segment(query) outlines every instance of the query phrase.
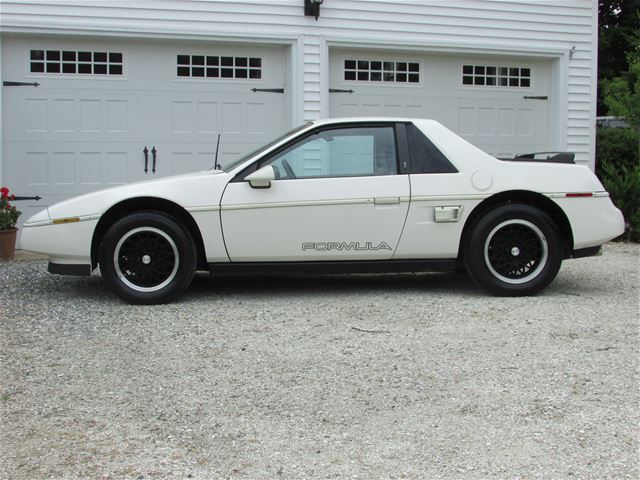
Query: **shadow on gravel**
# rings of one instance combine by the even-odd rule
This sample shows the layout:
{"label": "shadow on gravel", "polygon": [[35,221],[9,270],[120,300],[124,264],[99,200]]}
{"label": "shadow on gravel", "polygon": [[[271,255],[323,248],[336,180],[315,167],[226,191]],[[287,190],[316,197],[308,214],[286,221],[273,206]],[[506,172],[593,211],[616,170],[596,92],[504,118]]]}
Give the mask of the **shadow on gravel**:
{"label": "shadow on gravel", "polygon": [[[205,272],[198,272],[189,288],[175,303],[196,301],[214,297],[273,296],[297,296],[301,295],[322,297],[369,293],[379,295],[391,293],[442,295],[462,294],[481,297],[485,293],[475,285],[467,275],[450,272],[393,274],[309,275],[294,274],[272,275],[211,275]],[[30,298],[28,302],[45,300],[60,301],[75,301],[106,304],[125,304],[107,289],[99,275],[88,277],[61,276],[49,274],[45,262],[27,262],[16,269],[20,272],[15,272],[13,288],[24,298]]]}
{"label": "shadow on gravel", "polygon": [[467,275],[452,273],[409,273],[405,274],[364,274],[342,275],[261,275],[252,276],[244,275],[219,275],[197,274],[185,295],[189,299],[199,298],[212,295],[282,295],[282,296],[303,294],[307,296],[346,295],[357,293],[372,293],[381,294],[390,293],[425,294],[449,294],[453,293],[476,294],[481,293]]}
{"label": "shadow on gravel", "polygon": [[[198,272],[189,288],[175,303],[203,300],[214,297],[273,296],[296,296],[301,295],[323,297],[328,295],[341,296],[356,294],[376,294],[401,293],[409,295],[461,295],[476,297],[488,295],[484,290],[476,286],[468,275],[448,272],[388,274],[317,275],[286,274],[278,275],[220,275]],[[19,269],[25,274],[13,277],[19,291],[54,300],[75,300],[104,303],[123,303],[115,295],[108,291],[99,275],[90,277],[68,277],[48,274],[44,262],[32,262]],[[540,295],[549,296],[588,296],[606,293],[606,286],[595,282],[580,284],[579,279],[570,273],[561,271],[559,277]]]}

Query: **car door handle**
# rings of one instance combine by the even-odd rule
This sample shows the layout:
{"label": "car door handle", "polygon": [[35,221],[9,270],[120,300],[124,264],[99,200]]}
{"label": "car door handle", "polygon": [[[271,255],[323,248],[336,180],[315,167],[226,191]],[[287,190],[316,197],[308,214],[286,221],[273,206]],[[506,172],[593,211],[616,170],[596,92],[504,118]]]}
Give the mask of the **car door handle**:
{"label": "car door handle", "polygon": [[399,204],[400,202],[400,197],[378,197],[374,199],[374,204],[377,205],[382,205]]}

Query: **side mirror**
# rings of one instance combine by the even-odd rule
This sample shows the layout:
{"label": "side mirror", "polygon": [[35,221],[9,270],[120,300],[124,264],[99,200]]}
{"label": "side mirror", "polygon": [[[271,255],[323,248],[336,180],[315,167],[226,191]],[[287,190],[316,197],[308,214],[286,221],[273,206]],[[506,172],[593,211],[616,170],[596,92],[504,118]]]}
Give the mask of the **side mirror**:
{"label": "side mirror", "polygon": [[245,178],[249,183],[252,188],[271,188],[271,181],[275,179],[275,174],[274,169],[270,164],[261,168],[247,176]]}

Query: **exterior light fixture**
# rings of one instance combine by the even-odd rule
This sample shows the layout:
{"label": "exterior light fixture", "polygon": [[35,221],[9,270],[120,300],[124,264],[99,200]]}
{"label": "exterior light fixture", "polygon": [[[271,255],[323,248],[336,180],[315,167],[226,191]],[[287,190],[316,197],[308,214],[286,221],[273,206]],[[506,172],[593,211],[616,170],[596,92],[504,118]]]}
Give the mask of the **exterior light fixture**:
{"label": "exterior light fixture", "polygon": [[320,12],[320,6],[324,0],[304,0],[304,16],[314,16],[317,22]]}

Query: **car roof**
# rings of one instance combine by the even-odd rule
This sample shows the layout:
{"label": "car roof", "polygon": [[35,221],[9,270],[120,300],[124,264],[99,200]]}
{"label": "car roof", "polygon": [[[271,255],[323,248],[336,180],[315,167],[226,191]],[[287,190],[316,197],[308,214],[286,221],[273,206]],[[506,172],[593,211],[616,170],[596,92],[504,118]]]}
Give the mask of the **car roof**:
{"label": "car roof", "polygon": [[320,125],[350,123],[377,122],[410,122],[429,123],[440,124],[437,121],[429,119],[398,117],[340,117],[336,118],[327,118],[312,121],[314,125]]}

